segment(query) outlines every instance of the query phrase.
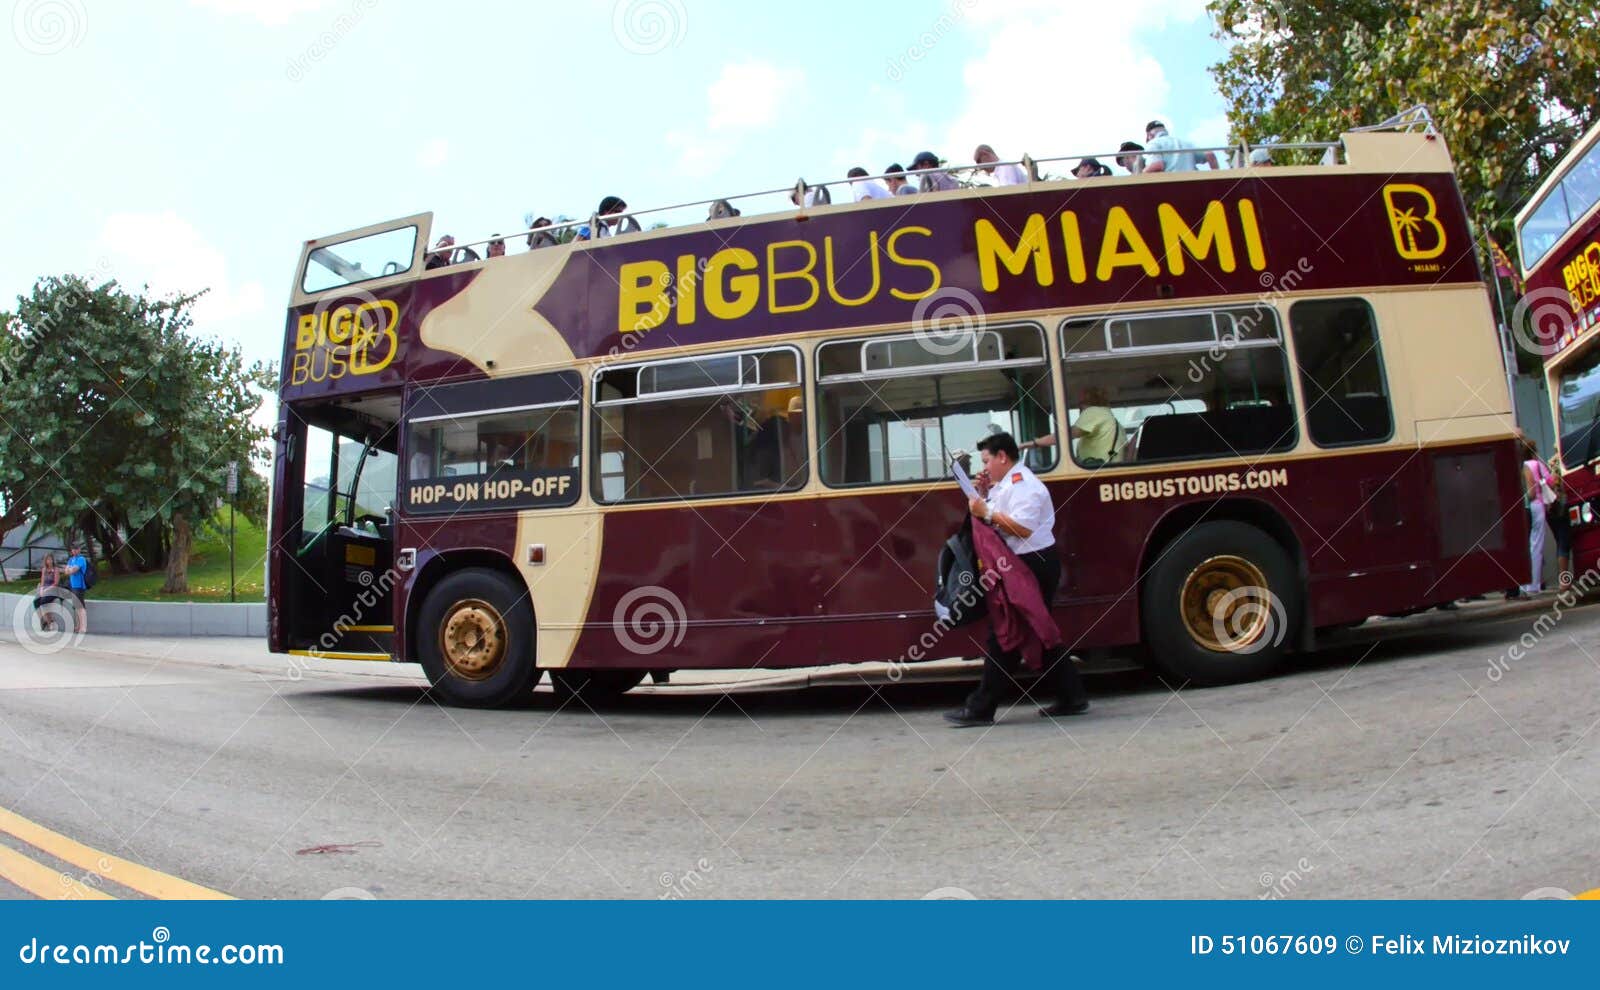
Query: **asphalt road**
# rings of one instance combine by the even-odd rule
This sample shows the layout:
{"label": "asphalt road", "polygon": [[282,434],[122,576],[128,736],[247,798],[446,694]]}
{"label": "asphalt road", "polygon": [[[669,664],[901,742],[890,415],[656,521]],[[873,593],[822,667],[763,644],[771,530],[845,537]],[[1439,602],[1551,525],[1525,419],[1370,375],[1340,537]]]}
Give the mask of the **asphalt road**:
{"label": "asphalt road", "polygon": [[[462,711],[436,706],[405,667],[378,677],[320,670],[292,680],[279,657],[218,666],[200,647],[172,648],[163,659],[80,649],[42,658],[0,639],[0,806],[103,852],[240,897],[925,897],[1520,897],[1540,890],[1600,888],[1600,609],[1583,608],[1538,631],[1531,613],[1417,629],[1412,624],[1371,623],[1294,673],[1254,685],[1175,693],[1142,673],[1092,676],[1093,713],[1056,725],[1020,705],[991,730],[947,730],[938,716],[966,690],[956,682],[630,696],[612,711],[560,710],[547,693],[520,711]],[[75,876],[80,872],[1,832],[0,845]],[[1536,643],[1520,661],[1501,658],[1524,632]],[[0,896],[28,896],[0,880]]]}

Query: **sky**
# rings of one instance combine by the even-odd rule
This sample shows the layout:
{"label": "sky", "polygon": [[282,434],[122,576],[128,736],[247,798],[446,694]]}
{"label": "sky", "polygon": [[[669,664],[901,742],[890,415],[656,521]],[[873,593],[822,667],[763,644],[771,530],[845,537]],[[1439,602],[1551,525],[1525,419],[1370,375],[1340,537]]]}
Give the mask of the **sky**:
{"label": "sky", "polygon": [[639,209],[837,178],[858,163],[874,174],[927,148],[953,163],[968,163],[978,142],[990,143],[1006,160],[1103,151],[1142,137],[1144,122],[1159,117],[1197,145],[1226,139],[1224,108],[1206,68],[1222,56],[1201,0],[950,0],[792,5],[706,0],[587,0],[430,4],[383,0],[8,0],[11,31],[0,30],[0,74],[10,146],[0,162],[6,237],[0,245],[0,311],[44,275],[72,273],[167,292],[211,290],[195,309],[197,331],[239,344],[248,359],[275,360],[280,352],[289,290],[302,241],[415,213],[434,212],[434,230],[464,242],[524,229],[525,214],[586,216],[611,192]]}

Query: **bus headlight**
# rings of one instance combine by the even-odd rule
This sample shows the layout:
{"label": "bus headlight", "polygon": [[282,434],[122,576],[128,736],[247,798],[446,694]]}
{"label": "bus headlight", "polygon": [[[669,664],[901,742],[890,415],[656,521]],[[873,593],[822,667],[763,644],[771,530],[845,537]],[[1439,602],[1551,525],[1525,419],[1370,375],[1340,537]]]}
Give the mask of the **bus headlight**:
{"label": "bus headlight", "polygon": [[1581,519],[1584,524],[1593,524],[1595,517],[1594,506],[1590,503],[1584,503],[1581,509]]}

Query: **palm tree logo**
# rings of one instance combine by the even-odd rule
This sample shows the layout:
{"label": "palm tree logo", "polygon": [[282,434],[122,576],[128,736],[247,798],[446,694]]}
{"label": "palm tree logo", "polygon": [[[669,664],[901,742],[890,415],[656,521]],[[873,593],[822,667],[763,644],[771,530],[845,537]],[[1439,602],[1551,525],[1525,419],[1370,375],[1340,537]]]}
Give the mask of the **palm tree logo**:
{"label": "palm tree logo", "polygon": [[[1444,252],[1447,240],[1444,228],[1437,216],[1437,205],[1432,193],[1423,187],[1412,184],[1392,184],[1384,186],[1383,193],[1396,250],[1400,257],[1409,260],[1426,260],[1438,257]],[[1431,236],[1425,233],[1425,229],[1431,229]]]}

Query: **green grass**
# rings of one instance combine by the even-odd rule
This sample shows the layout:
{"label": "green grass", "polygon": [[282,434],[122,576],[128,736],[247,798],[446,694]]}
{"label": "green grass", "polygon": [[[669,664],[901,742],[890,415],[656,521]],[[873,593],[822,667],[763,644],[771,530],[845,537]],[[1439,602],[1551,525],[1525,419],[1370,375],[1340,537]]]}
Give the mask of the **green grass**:
{"label": "green grass", "polygon": [[[115,575],[103,561],[97,564],[99,575],[90,599],[167,602],[198,601],[228,601],[229,583],[229,561],[226,524],[227,516],[225,511],[218,516],[219,525],[212,530],[197,532],[188,570],[189,594],[165,596],[159,592],[166,576],[162,570],[129,575]],[[239,602],[260,602],[264,596],[263,576],[266,533],[241,516],[236,518],[235,558],[237,598]],[[0,583],[0,590],[17,593],[29,593],[36,587],[36,579]]]}

